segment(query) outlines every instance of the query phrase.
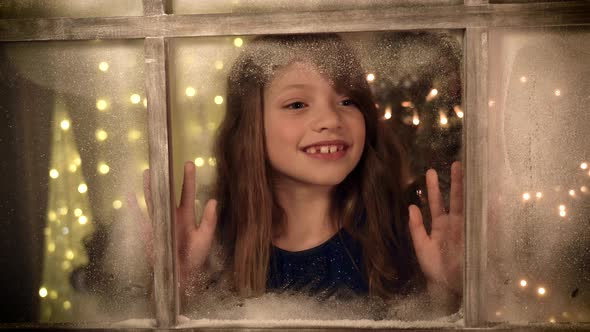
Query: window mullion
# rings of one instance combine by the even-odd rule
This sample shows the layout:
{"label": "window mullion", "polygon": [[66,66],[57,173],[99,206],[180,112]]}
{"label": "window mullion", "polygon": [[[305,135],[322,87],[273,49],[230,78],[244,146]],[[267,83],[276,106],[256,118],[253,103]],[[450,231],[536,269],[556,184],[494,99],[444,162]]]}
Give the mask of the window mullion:
{"label": "window mullion", "polygon": [[149,151],[150,159],[150,180],[152,201],[154,206],[152,219],[153,231],[154,283],[155,310],[157,325],[164,328],[176,325],[179,308],[176,266],[175,224],[175,199],[172,191],[173,185],[170,121],[170,103],[169,96],[167,39],[162,37],[145,38],[146,85],[148,116]]}
{"label": "window mullion", "polygon": [[485,275],[487,252],[486,240],[487,212],[487,153],[488,141],[487,126],[488,110],[487,99],[488,71],[488,28],[469,28],[465,30],[464,53],[464,94],[465,116],[463,139],[465,148],[464,152],[465,212],[465,250],[464,297],[465,323],[466,327],[478,327],[484,323],[485,293]]}

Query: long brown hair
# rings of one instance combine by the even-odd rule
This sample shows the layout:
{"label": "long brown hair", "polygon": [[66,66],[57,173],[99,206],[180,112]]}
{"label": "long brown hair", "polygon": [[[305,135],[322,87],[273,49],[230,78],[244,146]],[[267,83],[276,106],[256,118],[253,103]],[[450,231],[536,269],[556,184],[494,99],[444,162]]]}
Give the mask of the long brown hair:
{"label": "long brown hair", "polygon": [[405,190],[408,183],[408,171],[401,146],[393,134],[385,129],[359,61],[352,50],[337,34],[265,36],[256,38],[247,45],[234,64],[229,74],[226,115],[219,129],[215,153],[218,167],[215,195],[219,203],[218,236],[227,256],[227,267],[232,272],[235,288],[243,297],[259,294],[265,290],[272,244],[272,230],[282,218],[282,210],[274,196],[270,166],[266,156],[263,121],[263,89],[278,69],[297,61],[312,63],[335,84],[335,88],[356,102],[364,116],[366,129],[364,152],[357,166],[335,190],[332,206],[340,226],[359,242],[362,248],[364,269],[371,294],[386,297],[401,292],[416,274],[417,266],[407,227],[408,214]]}

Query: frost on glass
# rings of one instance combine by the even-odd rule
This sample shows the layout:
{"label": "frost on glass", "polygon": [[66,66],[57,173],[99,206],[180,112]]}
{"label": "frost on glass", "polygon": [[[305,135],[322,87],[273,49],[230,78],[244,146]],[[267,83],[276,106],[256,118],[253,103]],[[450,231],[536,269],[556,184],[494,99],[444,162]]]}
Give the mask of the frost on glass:
{"label": "frost on glass", "polygon": [[[416,193],[424,208],[427,209],[424,172],[430,167],[438,169],[443,196],[448,199],[450,180],[449,168],[452,161],[460,159],[463,112],[461,106],[461,34],[446,32],[372,33],[348,34],[340,35],[351,46],[360,60],[383,122],[399,136],[408,153]],[[402,326],[404,321],[424,321],[425,326],[454,326],[461,315],[455,313],[459,306],[440,306],[444,299],[430,299],[421,292],[409,297],[400,297],[388,302],[377,298],[362,297],[347,301],[332,298],[324,299],[298,294],[291,295],[271,293],[252,298],[238,297],[227,279],[220,256],[222,249],[214,246],[204,272],[199,275],[206,287],[190,290],[182,295],[181,314],[193,320],[183,323],[183,327],[192,327],[231,324],[237,320],[243,323],[264,326],[289,325],[288,320],[297,319],[292,326],[338,326],[349,324],[359,327]],[[171,43],[172,126],[176,198],[181,196],[183,165],[185,161],[194,161],[196,166],[197,192],[195,207],[199,221],[205,203],[213,194],[215,186],[216,161],[213,149],[219,125],[224,118],[226,110],[228,80],[232,79],[231,70],[245,64],[235,62],[238,57],[254,38],[249,36],[235,37],[176,39]],[[276,57],[254,56],[259,65],[265,68],[269,77],[295,57],[306,58],[306,49],[285,49],[276,53]],[[346,70],[347,63],[340,63],[336,54],[326,51],[325,57],[333,57],[332,67],[323,69],[336,72]],[[330,46],[316,41],[314,53],[321,57],[323,49],[330,50]],[[345,320],[362,320],[354,323]]]}
{"label": "frost on glass", "polygon": [[488,254],[488,319],[493,321],[558,323],[563,322],[590,322],[590,316],[590,189],[590,114],[588,110],[590,62],[590,31],[586,28],[565,29],[495,30],[490,35],[490,95],[489,106],[490,128]]}
{"label": "frost on glass", "polygon": [[71,322],[101,322],[150,315],[149,297],[152,283],[145,257],[145,248],[140,239],[137,221],[133,219],[127,197],[137,196],[138,201],[143,202],[141,173],[148,166],[143,48],[141,42],[92,42],[13,43],[0,45],[1,69],[0,109],[3,124],[1,146],[3,155],[1,167],[4,191],[0,199],[2,214],[2,269],[4,277],[2,297],[19,304],[8,310],[3,310],[3,322],[30,321],[48,323]]}
{"label": "frost on glass", "polygon": [[93,17],[116,16],[139,16],[143,15],[142,0],[40,0],[2,0],[0,3],[0,19],[5,18],[35,18],[58,17]]}
{"label": "frost on glass", "polygon": [[416,7],[448,5],[459,5],[464,3],[460,0],[377,0],[369,1],[347,0],[303,0],[299,1],[279,0],[207,0],[201,1],[177,0],[172,3],[173,14],[201,14],[224,13],[260,13],[304,11],[319,11],[342,10],[389,8],[393,6],[398,7]]}

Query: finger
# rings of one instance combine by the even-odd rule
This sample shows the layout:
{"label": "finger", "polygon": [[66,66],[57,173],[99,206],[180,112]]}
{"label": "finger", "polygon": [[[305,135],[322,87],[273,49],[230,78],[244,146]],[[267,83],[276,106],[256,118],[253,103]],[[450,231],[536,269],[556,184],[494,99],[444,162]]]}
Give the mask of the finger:
{"label": "finger", "polygon": [[150,176],[149,169],[145,169],[143,173],[143,181],[144,199],[146,203],[147,208],[149,217],[152,218],[153,216],[153,205],[151,191]]}
{"label": "finger", "polygon": [[217,221],[216,206],[218,201],[214,200],[209,200],[206,205],[201,222],[198,228],[191,233],[191,244],[189,252],[185,253],[189,259],[190,269],[199,267],[204,263],[208,256],[211,248],[214,237]]}
{"label": "finger", "polygon": [[189,209],[194,211],[194,207],[195,193],[196,190],[195,185],[196,182],[195,177],[195,164],[191,161],[187,161],[184,165],[184,174],[182,190],[180,204],[180,208],[185,209]]}
{"label": "finger", "polygon": [[433,169],[429,169],[426,174],[426,181],[428,193],[428,199],[432,218],[434,219],[440,216],[445,214],[444,203],[440,192],[437,172]]}
{"label": "finger", "polygon": [[422,215],[419,208],[415,205],[409,205],[409,226],[411,237],[413,242],[417,257],[423,257],[425,250],[427,244],[430,239],[429,238],[423,223]]}
{"label": "finger", "polygon": [[205,240],[213,239],[215,231],[217,220],[217,215],[216,211],[217,201],[212,199],[207,202],[204,210],[202,219],[200,224],[198,228],[198,231]]}
{"label": "finger", "polygon": [[133,219],[139,221],[140,232],[140,236],[142,240],[145,245],[146,255],[148,262],[153,267],[153,241],[151,219],[145,218],[143,213],[136,198],[135,194],[131,193],[126,193],[126,199],[128,207]]}

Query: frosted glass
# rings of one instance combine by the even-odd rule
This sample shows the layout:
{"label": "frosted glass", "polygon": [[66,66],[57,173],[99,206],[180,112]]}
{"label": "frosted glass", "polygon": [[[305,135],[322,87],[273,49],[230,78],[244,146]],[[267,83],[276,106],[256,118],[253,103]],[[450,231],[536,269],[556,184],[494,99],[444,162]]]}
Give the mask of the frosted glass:
{"label": "frosted glass", "polygon": [[[442,31],[435,32],[362,33],[341,35],[354,48],[361,61],[383,117],[389,127],[398,133],[409,152],[411,171],[420,190],[425,194],[424,173],[427,168],[434,167],[438,170],[443,193],[448,196],[450,181],[449,169],[451,161],[460,159],[462,143],[461,76],[461,33]],[[227,81],[230,70],[241,50],[251,42],[252,36],[235,37],[182,38],[171,41],[172,124],[176,200],[181,196],[183,165],[186,160],[195,161],[197,178],[197,220],[200,220],[203,204],[213,195],[216,161],[212,151],[218,127],[226,112]],[[320,319],[373,319],[379,314],[389,320],[382,324],[367,321],[365,326],[382,327],[403,326],[398,320],[428,320],[440,314],[418,308],[429,302],[423,298],[416,298],[388,307],[378,303],[368,304],[364,302],[342,303],[323,303],[307,298],[285,300],[270,293],[258,299],[238,300],[226,289],[214,288],[194,295],[185,303],[180,313],[197,320],[182,326],[190,327],[217,325],[237,320],[247,320],[245,324],[257,326],[265,321],[264,326],[282,326],[285,319],[294,318],[308,320],[296,326],[341,326],[343,321],[327,322]],[[455,326],[458,316],[454,316],[434,324]],[[198,319],[216,319],[211,321]]]}
{"label": "frosted glass", "polygon": [[141,0],[74,0],[2,0],[0,3],[0,18],[37,18],[60,17],[92,17],[115,16],[139,16],[143,15],[143,6]]}
{"label": "frosted glass", "polygon": [[182,0],[178,0],[172,2],[172,9],[174,14],[201,14],[224,13],[259,13],[280,12],[342,10],[385,8],[411,6],[459,5],[464,1],[454,0],[382,0],[368,1],[346,0],[303,0],[299,1],[279,0],[211,0],[198,1]]}
{"label": "frosted glass", "polygon": [[565,29],[493,30],[490,36],[490,90],[489,113],[490,154],[489,165],[488,281],[486,286],[489,302],[488,319],[494,321],[525,322],[590,322],[590,229],[588,225],[590,213],[590,115],[588,111],[590,30],[586,28]]}
{"label": "frosted glass", "polygon": [[143,47],[141,41],[102,42],[61,42],[13,43],[1,45],[1,89],[0,110],[4,129],[0,143],[3,159],[0,170],[4,175],[3,184],[9,190],[0,197],[0,204],[11,208],[2,208],[2,256],[1,269],[6,281],[1,284],[3,297],[21,304],[3,312],[3,322],[32,321],[47,323],[76,322],[108,322],[134,317],[147,317],[151,311],[150,297],[152,283],[138,226],[126,197],[136,196],[139,202],[143,202],[142,170],[148,167]]}

